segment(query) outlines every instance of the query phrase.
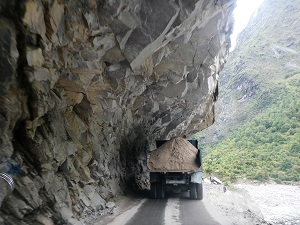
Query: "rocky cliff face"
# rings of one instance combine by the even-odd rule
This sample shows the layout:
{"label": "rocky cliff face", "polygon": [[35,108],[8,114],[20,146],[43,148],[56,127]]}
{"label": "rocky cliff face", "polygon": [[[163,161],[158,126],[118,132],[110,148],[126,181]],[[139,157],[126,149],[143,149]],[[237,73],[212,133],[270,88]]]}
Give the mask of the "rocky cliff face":
{"label": "rocky cliff face", "polygon": [[153,140],[160,138],[169,138],[198,131],[212,124],[214,116],[214,104],[218,94],[218,74],[225,62],[230,44],[229,37],[232,26],[231,15],[235,2],[226,0],[212,1],[144,1],[140,0],[128,1],[103,1],[97,0],[79,1],[57,0],[31,0],[23,1],[5,0],[0,2],[0,77],[1,81],[0,110],[0,158],[3,162],[8,158],[13,158],[25,172],[25,176],[14,175],[15,189],[12,194],[1,196],[0,224],[46,224],[63,224],[63,220],[76,225],[84,216],[103,212],[111,207],[110,199],[123,190],[127,183],[136,177],[138,187],[144,185],[140,174],[145,172],[144,160],[145,149],[151,148]]}

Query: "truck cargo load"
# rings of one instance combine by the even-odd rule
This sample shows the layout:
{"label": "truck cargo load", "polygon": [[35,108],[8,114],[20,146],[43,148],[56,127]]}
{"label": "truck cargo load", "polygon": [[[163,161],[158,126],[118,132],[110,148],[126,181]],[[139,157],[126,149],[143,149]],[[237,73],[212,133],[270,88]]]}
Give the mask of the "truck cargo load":
{"label": "truck cargo load", "polygon": [[197,162],[197,155],[199,154],[199,150],[192,144],[187,140],[181,137],[177,137],[169,141],[167,141],[155,150],[150,153],[148,161],[148,167],[151,172],[186,172],[191,171],[196,172],[201,170],[199,163],[199,159]]}

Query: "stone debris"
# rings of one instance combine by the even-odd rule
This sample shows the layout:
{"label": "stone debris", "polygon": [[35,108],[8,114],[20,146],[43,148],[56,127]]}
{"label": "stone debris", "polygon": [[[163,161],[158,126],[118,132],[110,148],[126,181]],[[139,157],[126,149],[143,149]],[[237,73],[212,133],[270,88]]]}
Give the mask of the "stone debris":
{"label": "stone debris", "polygon": [[219,179],[216,177],[210,177],[210,182],[214,184],[223,184],[223,182]]}
{"label": "stone debris", "polygon": [[152,172],[172,172],[193,171],[199,171],[201,170],[196,162],[198,151],[198,149],[193,146],[190,142],[183,138],[177,137],[165,143],[155,150],[150,153],[148,163],[149,170]]}

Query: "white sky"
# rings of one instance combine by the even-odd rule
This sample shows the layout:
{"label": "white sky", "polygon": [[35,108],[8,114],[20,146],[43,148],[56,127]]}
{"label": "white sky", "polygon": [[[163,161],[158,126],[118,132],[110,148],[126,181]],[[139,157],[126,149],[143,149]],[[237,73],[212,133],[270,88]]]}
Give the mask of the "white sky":
{"label": "white sky", "polygon": [[236,39],[238,34],[244,29],[248,22],[250,18],[250,17],[256,10],[263,1],[264,0],[237,0],[237,5],[233,13],[235,21],[233,33],[231,36],[231,51],[233,50],[236,44]]}

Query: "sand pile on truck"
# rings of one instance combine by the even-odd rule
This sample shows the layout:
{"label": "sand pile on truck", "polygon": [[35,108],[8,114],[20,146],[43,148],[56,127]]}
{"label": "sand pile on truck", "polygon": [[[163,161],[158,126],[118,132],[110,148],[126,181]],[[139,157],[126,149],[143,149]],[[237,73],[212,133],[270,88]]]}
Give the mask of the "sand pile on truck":
{"label": "sand pile on truck", "polygon": [[201,171],[196,161],[199,156],[197,158],[198,149],[193,146],[189,141],[183,138],[177,137],[165,143],[155,150],[149,154],[148,163],[148,167],[151,172],[176,172]]}

